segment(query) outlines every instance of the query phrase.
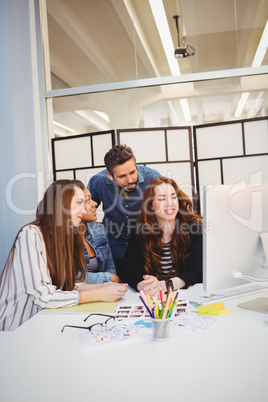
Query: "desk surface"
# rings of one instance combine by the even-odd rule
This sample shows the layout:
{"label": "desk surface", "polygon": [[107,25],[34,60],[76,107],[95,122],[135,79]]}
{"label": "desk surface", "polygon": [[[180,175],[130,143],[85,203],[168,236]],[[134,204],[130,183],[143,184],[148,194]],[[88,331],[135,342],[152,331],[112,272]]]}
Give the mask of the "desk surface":
{"label": "desk surface", "polygon": [[[139,337],[120,342],[94,346],[85,354],[75,339],[64,335],[60,332],[64,324],[80,324],[86,313],[66,314],[50,314],[40,313],[13,332],[0,332],[0,367],[1,373],[0,400],[4,402],[26,402],[38,400],[40,402],[71,402],[83,399],[94,402],[115,401],[119,402],[146,401],[161,402],[167,398],[184,402],[204,401],[209,402],[252,402],[266,402],[268,398],[268,326],[265,322],[265,314],[240,308],[236,305],[242,301],[253,299],[264,293],[224,302],[225,307],[233,313],[220,318],[220,322],[198,337],[184,333],[172,333],[169,340],[161,343],[153,341],[150,337]],[[138,294],[130,289],[124,298],[126,302],[130,303],[138,301]],[[200,291],[200,285],[195,285],[190,291],[181,291],[182,298],[187,298],[187,294]]]}

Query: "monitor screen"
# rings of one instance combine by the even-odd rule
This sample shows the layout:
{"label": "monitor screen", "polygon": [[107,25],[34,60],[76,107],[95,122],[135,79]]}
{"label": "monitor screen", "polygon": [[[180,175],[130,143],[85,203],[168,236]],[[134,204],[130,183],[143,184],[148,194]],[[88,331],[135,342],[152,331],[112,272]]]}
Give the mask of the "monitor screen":
{"label": "monitor screen", "polygon": [[213,293],[236,286],[248,283],[245,279],[238,279],[233,277],[234,272],[241,272],[241,274],[259,278],[268,278],[268,262],[265,257],[263,243],[260,233],[268,233],[268,183],[249,185],[240,183],[235,185],[222,185],[208,186],[204,188],[203,198],[204,206],[204,214],[203,218],[204,224],[203,258],[203,272],[204,290],[210,293]]}

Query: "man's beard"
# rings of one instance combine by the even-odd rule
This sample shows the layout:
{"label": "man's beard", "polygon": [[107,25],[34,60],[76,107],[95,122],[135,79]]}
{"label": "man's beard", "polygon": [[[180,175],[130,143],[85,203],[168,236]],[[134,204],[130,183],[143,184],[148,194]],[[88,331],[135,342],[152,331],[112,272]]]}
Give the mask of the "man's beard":
{"label": "man's beard", "polygon": [[133,183],[127,185],[122,188],[122,191],[128,193],[133,192],[135,190],[137,182],[133,182]]}

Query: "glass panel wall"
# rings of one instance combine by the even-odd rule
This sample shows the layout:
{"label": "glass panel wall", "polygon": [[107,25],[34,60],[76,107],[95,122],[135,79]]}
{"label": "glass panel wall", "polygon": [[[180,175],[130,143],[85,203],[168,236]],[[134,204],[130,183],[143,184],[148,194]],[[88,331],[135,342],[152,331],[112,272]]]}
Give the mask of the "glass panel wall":
{"label": "glass panel wall", "polygon": [[[231,78],[165,85],[94,93],[52,98],[54,120],[55,124],[61,123],[65,128],[54,125],[55,135],[62,136],[77,133],[87,133],[115,129],[140,128],[171,126],[194,125],[265,116],[268,114],[268,74],[255,76]],[[248,101],[236,116],[240,99],[246,92]],[[185,105],[186,97],[189,110]]]}
{"label": "glass panel wall", "polygon": [[[68,88],[157,77],[163,77],[240,68],[251,67],[268,18],[268,0],[162,0],[41,0],[45,6],[47,33],[45,38],[48,42],[47,66],[49,78],[47,82],[47,90],[63,88]],[[261,62],[262,66],[268,64],[268,55],[266,54]],[[174,56],[175,48],[182,59],[178,61]],[[166,30],[163,34],[160,30],[161,26]],[[159,2],[162,7],[155,9]],[[179,16],[178,21],[173,16]],[[177,31],[176,20],[179,26]]]}

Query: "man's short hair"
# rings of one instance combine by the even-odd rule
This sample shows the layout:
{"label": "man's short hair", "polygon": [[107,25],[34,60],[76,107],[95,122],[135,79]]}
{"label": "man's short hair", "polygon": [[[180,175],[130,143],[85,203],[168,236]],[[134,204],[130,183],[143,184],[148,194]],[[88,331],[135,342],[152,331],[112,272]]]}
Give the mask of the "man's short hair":
{"label": "man's short hair", "polygon": [[136,159],[133,152],[131,148],[125,145],[120,144],[118,145],[114,145],[105,155],[104,160],[106,168],[111,175],[113,174],[114,170],[114,169],[117,165],[121,165],[128,161],[128,160],[133,159],[136,165]]}

